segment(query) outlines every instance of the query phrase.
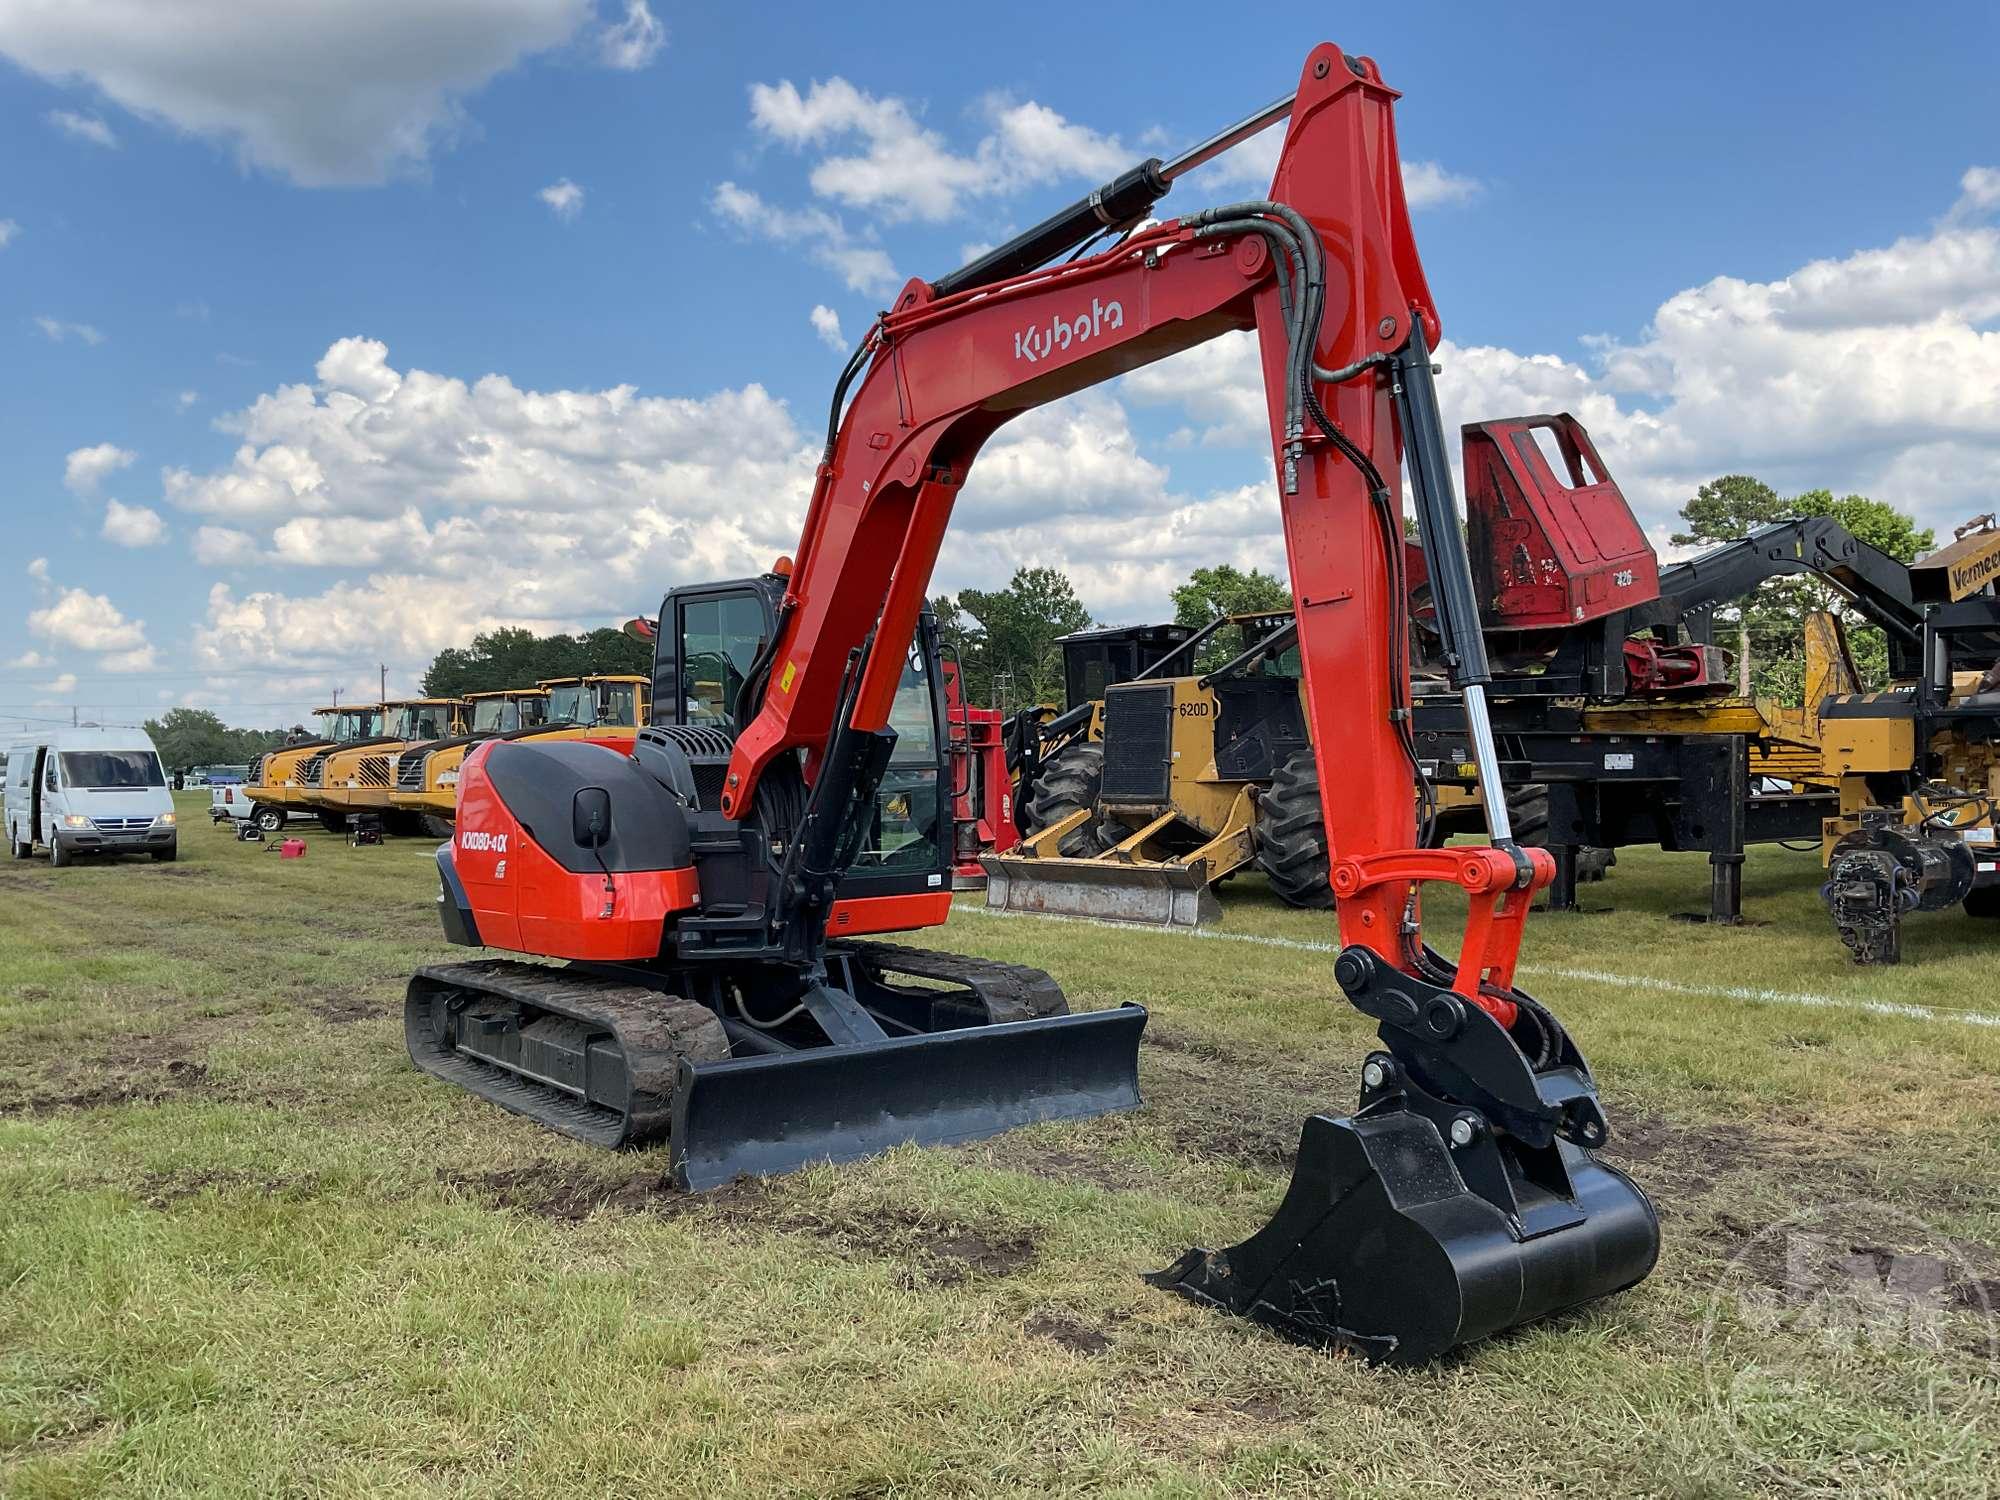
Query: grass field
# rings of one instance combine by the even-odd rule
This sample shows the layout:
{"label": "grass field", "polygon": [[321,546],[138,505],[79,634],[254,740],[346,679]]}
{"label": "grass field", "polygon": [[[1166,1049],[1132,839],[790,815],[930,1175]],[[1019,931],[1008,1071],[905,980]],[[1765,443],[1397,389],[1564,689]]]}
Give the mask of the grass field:
{"label": "grass field", "polygon": [[[1819,911],[1812,857],[1760,849],[1745,868],[1746,927],[1717,930],[1672,919],[1707,899],[1702,859],[1629,851],[1583,913],[1534,920],[1521,983],[1557,1009],[1594,1063],[1625,1163],[1659,1202],[1667,1241],[1658,1273],[1631,1294],[1486,1344],[1425,1372],[1388,1372],[1297,1348],[1148,1288],[1139,1278],[1194,1244],[1227,1244],[1263,1222],[1281,1192],[1302,1118],[1350,1102],[1371,1031],[1331,984],[1328,917],[1285,910],[1247,880],[1227,887],[1221,934],[1199,938],[990,916],[964,903],[935,945],[1047,967],[1081,1008],[1148,1004],[1141,1113],[677,1198],[661,1186],[662,1153],[614,1156],[567,1143],[412,1071],[399,1032],[406,972],[443,956],[427,843],[358,850],[315,832],[307,860],[288,863],[209,828],[190,794],[180,864],[70,868],[0,862],[0,1494],[15,1497],[130,1495],[1181,1495],[1768,1494],[1788,1484],[1876,1495],[1987,1495],[2000,1475],[1999,1327],[2000,927],[1950,915],[1913,919],[1901,969],[1852,970]],[[1832,1295],[1788,1302],[1807,1250]],[[1443,911],[1431,923],[1448,952],[1457,922]]]}

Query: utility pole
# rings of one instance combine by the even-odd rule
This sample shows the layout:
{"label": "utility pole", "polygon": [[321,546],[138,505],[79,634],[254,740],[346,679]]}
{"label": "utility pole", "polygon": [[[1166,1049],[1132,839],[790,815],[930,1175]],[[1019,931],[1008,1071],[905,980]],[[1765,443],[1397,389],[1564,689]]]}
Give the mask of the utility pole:
{"label": "utility pole", "polygon": [[386,706],[387,699],[386,690],[386,664],[379,664],[380,682],[380,702]]}

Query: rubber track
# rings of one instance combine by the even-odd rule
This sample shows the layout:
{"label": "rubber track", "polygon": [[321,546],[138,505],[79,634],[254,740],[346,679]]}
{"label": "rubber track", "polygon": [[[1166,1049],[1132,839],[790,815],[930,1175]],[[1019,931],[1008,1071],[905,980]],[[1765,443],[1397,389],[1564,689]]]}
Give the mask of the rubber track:
{"label": "rubber track", "polygon": [[836,950],[849,953],[882,974],[902,974],[929,981],[964,985],[985,1007],[992,1022],[1027,1020],[1069,1014],[1066,998],[1057,982],[1043,970],[981,958],[878,942],[841,941]]}
{"label": "rubber track", "polygon": [[[659,990],[596,979],[567,970],[503,960],[429,966],[416,972],[406,1010],[406,1036],[413,1059],[426,1071],[561,1132],[592,1143],[614,1147],[643,1145],[668,1133],[677,1069],[682,1057],[701,1062],[727,1059],[731,1053],[721,1023],[706,1006]],[[614,1036],[627,1070],[629,1103],[622,1117],[438,1042],[430,1026],[428,995],[419,994],[422,984],[472,991],[602,1027]]]}

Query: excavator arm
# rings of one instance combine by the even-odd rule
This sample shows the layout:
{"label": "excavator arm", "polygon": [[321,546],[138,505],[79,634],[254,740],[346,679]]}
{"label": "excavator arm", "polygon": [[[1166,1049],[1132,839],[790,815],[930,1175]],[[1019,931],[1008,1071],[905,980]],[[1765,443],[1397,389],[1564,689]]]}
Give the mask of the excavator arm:
{"label": "excavator arm", "polygon": [[[913,279],[867,336],[842,382],[778,630],[745,693],[756,709],[732,748],[721,809],[748,817],[762,779],[803,750],[812,792],[785,867],[778,907],[795,952],[813,950],[851,839],[848,822],[868,805],[894,739],[887,720],[901,664],[955,505],[984,443],[1012,417],[1235,330],[1255,330],[1263,371],[1310,723],[1322,785],[1342,789],[1324,808],[1343,952],[1334,972],[1349,1001],[1378,1022],[1384,1050],[1367,1061],[1359,1115],[1309,1121],[1291,1194],[1271,1227],[1229,1252],[1193,1251],[1161,1279],[1178,1291],[1258,1318],[1294,1336],[1407,1360],[1638,1281],[1657,1255],[1657,1225],[1642,1193],[1589,1154],[1609,1133],[1587,1066],[1552,1014],[1512,986],[1531,897],[1554,876],[1551,856],[1513,843],[1484,700],[1488,669],[1432,377],[1439,323],[1409,226],[1388,89],[1374,64],[1324,44],[1308,56],[1294,96],[1218,138],[1236,138],[1284,113],[1288,131],[1268,196],[1153,223],[1134,222],[1188,164],[1148,162],[974,265],[934,284]],[[1445,665],[1464,700],[1492,846],[1419,848],[1400,494],[1405,477],[1414,499]],[[1419,890],[1432,882],[1457,887],[1471,907],[1455,964],[1421,939]],[[1099,226],[1120,235],[1103,253],[1042,266]],[[1421,1291],[1424,1316],[1387,1309]],[[1395,1256],[1356,1250],[1370,1236]]]}

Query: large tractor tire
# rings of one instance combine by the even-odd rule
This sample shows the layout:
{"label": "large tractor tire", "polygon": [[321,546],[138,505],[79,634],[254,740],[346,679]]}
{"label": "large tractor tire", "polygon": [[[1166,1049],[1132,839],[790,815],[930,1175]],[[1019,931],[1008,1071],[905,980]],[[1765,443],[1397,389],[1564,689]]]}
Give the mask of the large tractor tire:
{"label": "large tractor tire", "polygon": [[1278,769],[1269,787],[1259,794],[1252,835],[1255,862],[1282,900],[1294,907],[1326,910],[1334,904],[1330,883],[1330,861],[1317,772],[1311,749],[1295,751]]}
{"label": "large tractor tire", "polygon": [[[1066,747],[1041,771],[1026,809],[1027,823],[1024,834],[1030,837],[1081,810],[1095,810],[1102,784],[1104,751],[1100,744],[1086,743]],[[1057,850],[1063,857],[1090,858],[1105,852],[1095,818],[1088,819],[1061,840]]]}
{"label": "large tractor tire", "polygon": [[2000,918],[2000,886],[1975,887],[1967,893],[1962,904],[1966,915],[1977,918]]}
{"label": "large tractor tire", "polygon": [[[1508,796],[1509,817],[1517,843],[1524,847],[1548,847],[1549,803],[1547,787],[1541,784],[1528,783],[1509,788]],[[1615,850],[1585,846],[1578,849],[1575,862],[1578,882],[1596,882],[1605,879],[1610,866],[1616,863]]]}
{"label": "large tractor tire", "polygon": [[347,831],[349,823],[349,814],[342,812],[322,809],[317,812],[317,818],[322,828],[329,832],[340,833]]}
{"label": "large tractor tire", "polygon": [[443,840],[453,839],[455,826],[453,820],[432,814],[422,814],[421,819],[421,832],[423,836]]}

